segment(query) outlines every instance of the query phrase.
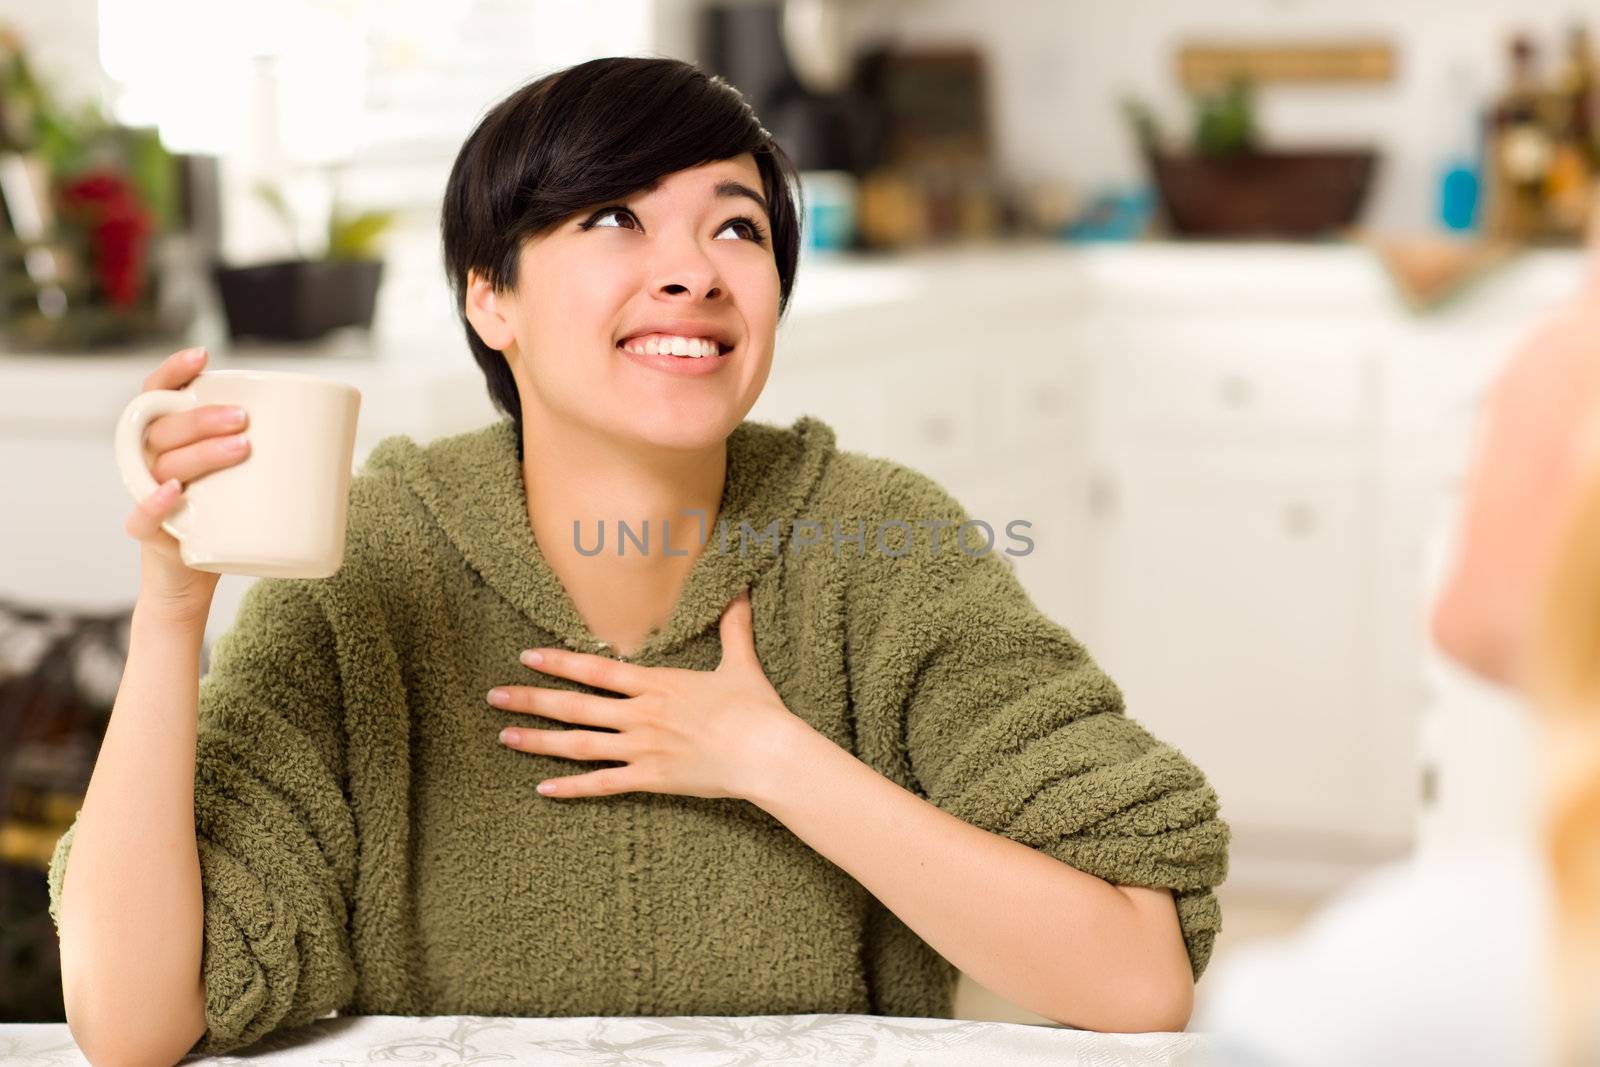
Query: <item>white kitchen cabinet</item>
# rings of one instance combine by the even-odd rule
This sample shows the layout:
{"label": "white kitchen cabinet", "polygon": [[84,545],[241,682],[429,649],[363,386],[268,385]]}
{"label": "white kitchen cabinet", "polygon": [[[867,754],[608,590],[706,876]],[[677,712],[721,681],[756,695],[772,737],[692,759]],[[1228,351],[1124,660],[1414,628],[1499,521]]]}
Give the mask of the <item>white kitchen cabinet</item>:
{"label": "white kitchen cabinet", "polygon": [[1124,690],[1129,713],[1204,767],[1242,833],[1304,832],[1339,837],[1362,835],[1403,843],[1409,838],[1412,813],[1403,792],[1409,784],[1414,738],[1404,717],[1385,715],[1377,702],[1371,620],[1375,613],[1372,540],[1365,530],[1370,511],[1362,472],[1342,456],[1315,460],[1174,455],[1121,465],[1110,477],[1112,503],[1094,523],[1092,551],[1098,586],[1092,630],[1097,658]]}
{"label": "white kitchen cabinet", "polygon": [[1196,760],[1213,780],[1234,830],[1240,880],[1292,892],[1318,892],[1344,871],[1402,853],[1412,840],[1416,808],[1417,746],[1414,711],[1385,702],[1380,620],[1388,606],[1378,580],[1383,559],[1382,460],[1375,450],[1383,402],[1387,322],[1380,313],[1330,320],[1318,301],[1268,300],[1263,314],[1243,316],[1221,295],[1209,305],[1146,305],[1136,318],[1100,305],[1089,313],[1080,341],[1094,353],[1093,509],[1085,555],[1093,586],[1081,632],[1126,695],[1129,713]]}

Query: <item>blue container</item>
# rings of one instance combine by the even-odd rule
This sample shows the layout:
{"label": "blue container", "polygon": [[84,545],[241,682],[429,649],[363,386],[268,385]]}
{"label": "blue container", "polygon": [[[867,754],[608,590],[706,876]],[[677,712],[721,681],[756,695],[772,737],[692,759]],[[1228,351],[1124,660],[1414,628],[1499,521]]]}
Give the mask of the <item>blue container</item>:
{"label": "blue container", "polygon": [[805,202],[805,216],[803,227],[806,248],[816,251],[841,251],[852,247],[855,237],[858,184],[854,176],[842,171],[807,171],[800,174]]}
{"label": "blue container", "polygon": [[1440,181],[1439,210],[1440,220],[1446,228],[1456,231],[1469,231],[1477,228],[1480,191],[1480,180],[1476,166],[1466,160],[1457,160],[1446,168]]}

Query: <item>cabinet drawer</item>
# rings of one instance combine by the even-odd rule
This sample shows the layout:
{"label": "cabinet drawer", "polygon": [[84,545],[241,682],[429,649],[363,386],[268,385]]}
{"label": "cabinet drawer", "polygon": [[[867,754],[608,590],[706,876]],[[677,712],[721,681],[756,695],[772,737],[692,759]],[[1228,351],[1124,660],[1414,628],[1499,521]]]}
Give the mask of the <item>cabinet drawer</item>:
{"label": "cabinet drawer", "polygon": [[1376,413],[1377,387],[1372,346],[1348,338],[1338,345],[1289,345],[1265,350],[1259,345],[1218,348],[1213,344],[1179,348],[1103,350],[1096,356],[1099,407],[1113,433],[1123,424],[1163,433],[1287,431],[1334,431],[1351,429]]}

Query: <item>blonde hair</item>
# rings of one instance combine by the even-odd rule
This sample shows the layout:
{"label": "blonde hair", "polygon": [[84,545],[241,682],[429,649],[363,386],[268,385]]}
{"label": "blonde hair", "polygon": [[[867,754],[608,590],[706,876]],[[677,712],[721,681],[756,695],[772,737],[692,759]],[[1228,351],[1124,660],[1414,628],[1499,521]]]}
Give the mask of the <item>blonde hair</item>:
{"label": "blonde hair", "polygon": [[[1593,1062],[1600,1029],[1600,467],[1592,447],[1585,447],[1581,487],[1572,500],[1555,541],[1528,655],[1528,689],[1542,721],[1543,759],[1540,847],[1549,871],[1554,912],[1550,936],[1552,1049],[1562,1065]],[[1584,442],[1592,446],[1594,422]]]}

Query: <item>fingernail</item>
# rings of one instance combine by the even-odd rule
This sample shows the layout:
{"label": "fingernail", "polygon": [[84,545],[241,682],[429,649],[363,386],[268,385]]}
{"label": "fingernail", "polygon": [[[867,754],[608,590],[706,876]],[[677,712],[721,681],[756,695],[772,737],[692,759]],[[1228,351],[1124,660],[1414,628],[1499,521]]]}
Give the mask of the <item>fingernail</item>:
{"label": "fingernail", "polygon": [[246,445],[247,439],[242,433],[225,438],[223,442],[223,447],[230,452],[236,452],[243,451]]}
{"label": "fingernail", "polygon": [[174,478],[167,481],[158,488],[158,492],[165,497],[169,497],[174,495],[180,490],[180,481]]}
{"label": "fingernail", "polygon": [[509,703],[510,699],[510,695],[506,690],[497,688],[490,691],[487,698],[490,703],[498,705],[504,705]]}
{"label": "fingernail", "polygon": [[516,743],[519,737],[518,731],[514,729],[508,728],[501,731],[499,738],[502,743],[508,744],[512,744]]}
{"label": "fingernail", "polygon": [[193,364],[197,363],[203,359],[205,355],[205,348],[196,348],[189,351],[185,357],[186,362]]}
{"label": "fingernail", "polygon": [[530,650],[522,654],[521,660],[526,666],[533,667],[539,665],[543,659],[542,654],[536,651]]}

